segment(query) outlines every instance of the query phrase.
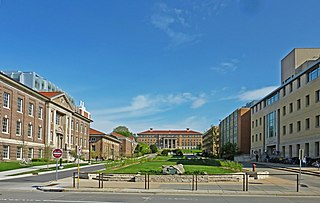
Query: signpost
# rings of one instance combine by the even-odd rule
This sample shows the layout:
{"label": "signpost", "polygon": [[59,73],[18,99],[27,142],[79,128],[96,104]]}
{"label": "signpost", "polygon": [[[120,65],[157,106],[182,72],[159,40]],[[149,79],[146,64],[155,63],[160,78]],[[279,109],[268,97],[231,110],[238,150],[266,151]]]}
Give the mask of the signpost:
{"label": "signpost", "polygon": [[79,190],[80,180],[80,157],[82,152],[81,147],[78,147],[77,151],[78,159],[78,178],[77,187]]}
{"label": "signpost", "polygon": [[61,149],[57,148],[56,150],[55,148],[52,152],[52,155],[55,159],[56,157],[56,182],[58,179],[58,159],[62,157],[63,151]]}
{"label": "signpost", "polygon": [[299,181],[301,185],[301,171],[302,161],[304,158],[304,149],[299,149],[299,158],[300,168],[299,177],[300,175]]}

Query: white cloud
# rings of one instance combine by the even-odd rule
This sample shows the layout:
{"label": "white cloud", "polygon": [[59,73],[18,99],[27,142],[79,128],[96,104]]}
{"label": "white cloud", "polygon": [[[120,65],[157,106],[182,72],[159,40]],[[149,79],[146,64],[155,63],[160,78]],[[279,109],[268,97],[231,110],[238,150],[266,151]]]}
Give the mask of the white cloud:
{"label": "white cloud", "polygon": [[215,66],[211,67],[211,70],[213,70],[219,73],[226,73],[228,72],[237,70],[238,66],[239,61],[240,63],[239,59],[232,59],[230,60],[229,60],[222,62]]}
{"label": "white cloud", "polygon": [[133,98],[130,105],[121,107],[102,109],[93,110],[92,114],[100,118],[106,118],[115,120],[125,118],[139,117],[156,114],[157,113],[167,111],[182,104],[186,104],[190,103],[190,108],[196,109],[202,107],[207,102],[205,94],[194,95],[191,93],[179,93],[181,94],[157,95],[139,95]]}
{"label": "white cloud", "polygon": [[279,87],[277,86],[268,86],[266,87],[260,88],[260,89],[245,91],[241,93],[237,96],[238,99],[242,101],[248,101],[257,100],[261,99],[270,93],[277,88]]}
{"label": "white cloud", "polygon": [[187,11],[182,9],[174,8],[170,8],[164,3],[159,3],[157,4],[156,5],[156,9],[154,13],[151,17],[151,23],[157,28],[164,32],[171,40],[171,46],[177,47],[178,46],[188,43],[192,43],[196,41],[198,39],[199,35],[194,35],[190,34],[186,31],[190,26],[187,22],[186,17],[187,19]]}

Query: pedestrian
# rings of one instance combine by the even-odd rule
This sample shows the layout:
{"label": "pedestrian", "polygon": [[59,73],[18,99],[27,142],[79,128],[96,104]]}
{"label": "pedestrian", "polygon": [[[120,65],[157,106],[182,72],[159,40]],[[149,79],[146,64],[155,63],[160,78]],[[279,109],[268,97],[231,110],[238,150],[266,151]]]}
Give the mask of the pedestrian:
{"label": "pedestrian", "polygon": [[270,158],[268,154],[266,156],[267,164],[269,162],[269,158]]}
{"label": "pedestrian", "polygon": [[256,161],[257,163],[259,159],[259,155],[257,153],[255,157],[256,157]]}

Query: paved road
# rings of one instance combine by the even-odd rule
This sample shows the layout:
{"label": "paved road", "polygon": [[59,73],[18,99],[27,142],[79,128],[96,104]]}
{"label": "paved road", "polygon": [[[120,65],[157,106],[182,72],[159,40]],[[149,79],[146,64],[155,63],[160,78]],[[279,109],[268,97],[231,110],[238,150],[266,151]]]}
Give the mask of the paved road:
{"label": "paved road", "polygon": [[183,194],[185,195],[151,194],[133,194],[99,193],[87,193],[83,192],[67,193],[54,193],[36,192],[38,191],[30,192],[6,192],[0,191],[0,203],[4,202],[9,203],[17,203],[24,202],[37,203],[41,202],[52,203],[50,202],[57,203],[63,202],[70,203],[142,203],[191,203],[195,202],[208,203],[216,202],[214,203],[246,203],[271,202],[284,203],[293,202],[314,203],[319,202],[319,197],[306,197],[274,196],[262,196],[251,196],[240,195],[235,196],[221,195],[199,195],[193,194],[189,195]]}
{"label": "paved road", "polygon": [[[39,186],[43,186],[47,183],[55,180],[56,176],[55,172],[52,173],[25,177],[19,177],[12,179],[4,180],[0,180],[0,189],[7,190],[16,189],[25,190],[29,190],[33,187]],[[77,169],[71,169],[73,170],[59,171],[58,174],[58,179],[63,179],[68,177],[72,177],[72,173],[77,172]],[[85,168],[81,168],[81,172],[97,171],[98,170],[104,169],[106,167],[103,165],[92,165],[92,166]]]}

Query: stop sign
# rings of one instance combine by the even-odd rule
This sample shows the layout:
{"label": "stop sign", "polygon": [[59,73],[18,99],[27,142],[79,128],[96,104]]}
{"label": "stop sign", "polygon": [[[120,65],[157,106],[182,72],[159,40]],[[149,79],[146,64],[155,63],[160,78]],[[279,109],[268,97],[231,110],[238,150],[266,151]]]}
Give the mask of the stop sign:
{"label": "stop sign", "polygon": [[61,157],[63,153],[61,149],[54,149],[52,153],[53,157],[56,158],[61,158]]}

